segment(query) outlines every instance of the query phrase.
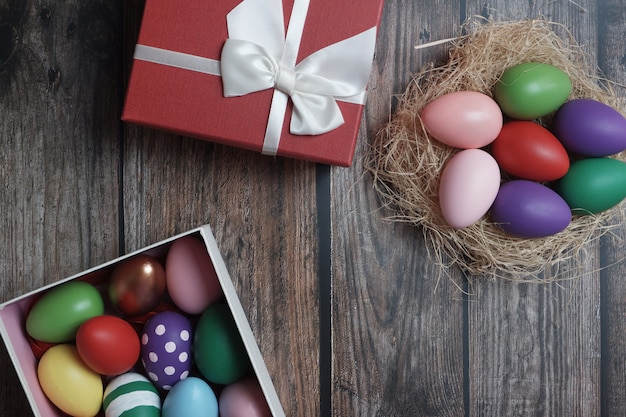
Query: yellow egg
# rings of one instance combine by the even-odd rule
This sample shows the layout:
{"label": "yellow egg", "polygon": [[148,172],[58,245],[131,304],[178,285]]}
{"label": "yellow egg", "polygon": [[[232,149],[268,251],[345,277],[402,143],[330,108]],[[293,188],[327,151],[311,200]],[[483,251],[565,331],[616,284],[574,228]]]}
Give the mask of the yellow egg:
{"label": "yellow egg", "polygon": [[101,376],[90,369],[81,359],[75,346],[66,344],[52,346],[42,357],[38,366],[38,377],[42,389],[51,402],[64,412],[75,417],[93,417],[97,415],[101,407],[103,395],[103,385]]}

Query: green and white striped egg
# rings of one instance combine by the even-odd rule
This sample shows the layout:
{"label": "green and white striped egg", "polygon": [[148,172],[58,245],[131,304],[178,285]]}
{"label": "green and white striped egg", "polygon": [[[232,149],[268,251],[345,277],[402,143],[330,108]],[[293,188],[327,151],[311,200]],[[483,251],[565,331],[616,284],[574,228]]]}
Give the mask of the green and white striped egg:
{"label": "green and white striped egg", "polygon": [[161,401],[158,391],[150,381],[141,374],[131,372],[119,376],[113,379],[107,386],[104,392],[103,401],[103,406],[105,413],[105,417],[160,417]]}

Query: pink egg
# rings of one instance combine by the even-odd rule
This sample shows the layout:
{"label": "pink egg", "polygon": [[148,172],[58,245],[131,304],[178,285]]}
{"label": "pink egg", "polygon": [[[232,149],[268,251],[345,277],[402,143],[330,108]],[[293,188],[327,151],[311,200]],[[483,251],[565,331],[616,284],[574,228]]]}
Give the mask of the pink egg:
{"label": "pink egg", "polygon": [[500,172],[498,164],[492,156],[483,150],[475,149],[468,149],[459,152],[451,158],[445,166],[441,176],[439,188],[439,202],[442,213],[448,224],[455,228],[463,228],[473,224],[486,214],[497,195],[500,183]]}
{"label": "pink egg", "polygon": [[224,295],[212,262],[208,254],[206,246],[199,240],[192,236],[186,236],[175,241],[169,250],[166,261],[166,273],[167,287],[170,295],[176,306],[185,312],[192,314],[198,314],[205,310],[209,305],[221,299]]}
{"label": "pink egg", "polygon": [[463,149],[480,148],[489,144],[497,137],[503,124],[503,116],[498,104],[490,97],[480,92],[468,91],[461,91],[446,94],[437,98],[426,105],[420,114],[423,124],[430,135],[444,144]]}
{"label": "pink egg", "polygon": [[220,396],[219,401],[220,417],[271,417],[272,415],[268,405],[258,382],[255,377],[247,377],[225,387]]}

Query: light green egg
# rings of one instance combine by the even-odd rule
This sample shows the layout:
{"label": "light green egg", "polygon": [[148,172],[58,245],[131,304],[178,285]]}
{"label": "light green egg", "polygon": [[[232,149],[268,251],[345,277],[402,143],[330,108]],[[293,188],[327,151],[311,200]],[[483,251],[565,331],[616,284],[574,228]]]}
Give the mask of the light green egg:
{"label": "light green egg", "polygon": [[90,318],[104,314],[104,303],[102,297],[96,288],[88,283],[80,281],[71,281],[53,288],[37,301],[27,316],[26,327],[28,334],[33,338],[40,341],[50,343],[61,343],[73,340],[80,325]]}
{"label": "light green egg", "polygon": [[620,160],[609,158],[589,158],[576,161],[571,166],[568,172],[557,184],[557,190],[567,203],[575,214],[585,214],[598,213],[609,209],[620,203],[626,196],[626,164]]}
{"label": "light green egg", "polygon": [[505,70],[495,87],[495,99],[505,114],[515,119],[524,120],[530,120],[548,115],[559,108],[568,98],[573,88],[569,76],[560,69],[549,64],[534,62],[527,62],[516,65]]}

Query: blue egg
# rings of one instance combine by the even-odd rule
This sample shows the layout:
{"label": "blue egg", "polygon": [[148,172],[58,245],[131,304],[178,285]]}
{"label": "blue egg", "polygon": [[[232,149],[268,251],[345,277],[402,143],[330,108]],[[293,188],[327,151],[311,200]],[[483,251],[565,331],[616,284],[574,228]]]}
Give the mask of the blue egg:
{"label": "blue egg", "polygon": [[211,387],[202,379],[195,377],[189,377],[176,383],[167,394],[162,406],[162,417],[218,417],[218,402],[215,394]]}
{"label": "blue egg", "polygon": [[571,209],[562,197],[551,189],[537,182],[525,180],[514,180],[502,184],[490,211],[492,220],[506,232],[515,236],[529,238],[547,237],[563,230],[570,224],[572,217]]}

